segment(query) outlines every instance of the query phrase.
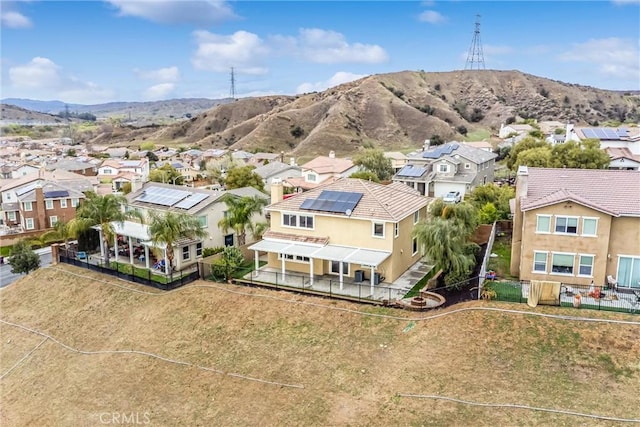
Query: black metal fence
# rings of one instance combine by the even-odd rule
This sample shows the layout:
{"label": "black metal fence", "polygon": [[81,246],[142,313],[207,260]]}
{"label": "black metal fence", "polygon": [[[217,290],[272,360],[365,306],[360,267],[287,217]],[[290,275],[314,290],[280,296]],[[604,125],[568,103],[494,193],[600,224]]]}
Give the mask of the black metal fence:
{"label": "black metal fence", "polygon": [[357,282],[345,279],[341,285],[338,278],[328,278],[324,276],[315,276],[312,284],[309,275],[298,274],[287,272],[283,275],[281,272],[260,270],[259,272],[253,271],[242,279],[235,280],[238,283],[292,291],[304,294],[310,294],[354,301],[386,305],[403,298],[408,290],[374,284],[373,292],[369,281]]}
{"label": "black metal fence", "polygon": [[[640,314],[640,289],[628,289],[620,288],[616,289],[599,286],[586,286],[568,285],[562,284],[557,306],[579,308]],[[490,299],[501,301],[524,303],[528,302],[529,282],[525,281],[519,282],[485,281],[485,291],[492,290],[496,293]]]}
{"label": "black metal fence", "polygon": [[199,270],[187,272],[173,272],[167,275],[156,273],[149,269],[137,267],[131,264],[125,263],[112,262],[108,265],[100,259],[96,257],[91,257],[81,252],[81,257],[78,257],[78,253],[73,251],[66,251],[60,247],[59,258],[59,262],[69,264],[116,277],[125,280],[163,290],[172,290],[192,282],[200,278]]}

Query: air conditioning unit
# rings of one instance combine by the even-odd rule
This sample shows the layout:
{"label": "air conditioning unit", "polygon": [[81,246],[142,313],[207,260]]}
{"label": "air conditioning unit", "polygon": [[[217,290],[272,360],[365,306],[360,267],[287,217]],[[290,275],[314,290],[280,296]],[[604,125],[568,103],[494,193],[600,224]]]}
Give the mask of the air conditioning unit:
{"label": "air conditioning unit", "polygon": [[362,270],[355,270],[354,275],[355,282],[363,282],[364,280],[364,271]]}

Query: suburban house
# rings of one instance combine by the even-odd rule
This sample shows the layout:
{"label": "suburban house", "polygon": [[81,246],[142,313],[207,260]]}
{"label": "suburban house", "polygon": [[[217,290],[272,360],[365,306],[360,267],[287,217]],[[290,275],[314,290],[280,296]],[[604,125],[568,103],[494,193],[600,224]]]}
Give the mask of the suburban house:
{"label": "suburban house", "polygon": [[262,178],[265,185],[265,191],[269,192],[271,184],[274,180],[283,180],[291,178],[300,178],[302,174],[300,167],[294,164],[286,164],[275,160],[257,168],[252,171],[257,174]]}
{"label": "suburban house", "polygon": [[63,158],[54,163],[50,163],[45,166],[46,170],[63,170],[81,175],[88,176],[96,176],[98,172],[98,167],[96,163],[92,161],[84,161],[80,159],[76,158]]}
{"label": "suburban house", "polygon": [[[252,187],[248,187],[224,191],[215,191],[198,188],[194,188],[154,182],[147,182],[138,190],[126,195],[127,201],[126,209],[138,211],[143,217],[148,218],[148,210],[182,212],[194,217],[198,218],[203,228],[207,229],[208,237],[203,240],[204,247],[210,247],[231,246],[237,244],[237,237],[233,229],[225,232],[218,228],[218,222],[224,217],[227,207],[223,199],[227,193],[238,197],[257,196],[267,199],[268,196]],[[247,237],[247,243],[254,241],[249,233]],[[256,222],[262,218],[255,217]]]}
{"label": "suburban house", "polygon": [[426,217],[429,200],[403,184],[395,183],[384,185],[364,180],[349,178],[340,178],[283,200],[283,185],[274,181],[271,186],[272,204],[266,208],[270,215],[270,229],[263,235],[263,240],[248,248],[255,251],[256,267],[260,252],[268,252],[268,263],[266,267],[280,270],[283,275],[289,272],[306,275],[313,285],[314,276],[333,275],[342,283],[345,277],[355,282],[370,281],[372,287],[382,282],[392,282],[421,259],[418,240],[412,236],[412,228],[419,220]]}
{"label": "suburban house", "polygon": [[608,275],[616,279],[619,288],[640,288],[640,175],[639,171],[571,169],[530,168],[521,165],[517,174],[513,224],[513,235],[511,255],[511,273],[523,280],[546,280],[578,285],[587,285],[594,283],[598,286],[606,285]]}
{"label": "suburban house", "polygon": [[498,135],[499,139],[506,139],[515,136],[525,136],[531,131],[535,130],[534,127],[528,124],[508,124],[510,125],[501,124],[501,126]]}
{"label": "suburban house", "polygon": [[384,157],[390,159],[391,165],[395,174],[397,172],[404,167],[407,163],[407,156],[401,152],[397,152],[393,151],[394,152],[384,152]]}
{"label": "suburban house", "polygon": [[407,155],[408,163],[394,175],[393,181],[405,184],[416,190],[423,195],[433,197],[441,197],[452,191],[460,192],[462,198],[468,192],[472,191],[476,186],[493,182],[495,162],[497,154],[454,141],[438,146],[432,147],[420,152],[414,152]]}
{"label": "suburban house", "polygon": [[295,192],[306,191],[314,188],[327,180],[333,180],[344,177],[348,177],[359,170],[359,167],[354,164],[350,159],[336,158],[334,151],[330,151],[329,156],[319,156],[301,166],[301,177],[288,178],[284,181],[284,185],[295,189]]}
{"label": "suburban house", "polygon": [[609,156],[611,160],[609,165],[609,169],[628,170],[640,170],[640,153],[636,154],[632,153],[629,148],[619,148],[609,147],[604,150]]}
{"label": "suburban house", "polygon": [[139,176],[143,182],[148,180],[149,172],[149,161],[147,157],[137,160],[111,159],[105,160],[98,169],[98,177],[102,180],[112,180],[124,173],[130,173]]}
{"label": "suburban house", "polygon": [[13,165],[2,165],[0,172],[0,179],[15,179],[37,172],[40,168],[36,166],[28,164],[15,164]]}

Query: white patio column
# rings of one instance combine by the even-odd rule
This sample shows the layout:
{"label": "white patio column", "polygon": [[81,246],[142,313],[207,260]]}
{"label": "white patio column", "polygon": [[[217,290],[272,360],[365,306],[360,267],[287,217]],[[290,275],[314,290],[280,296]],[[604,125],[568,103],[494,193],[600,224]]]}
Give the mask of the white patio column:
{"label": "white patio column", "polygon": [[146,268],[148,269],[150,268],[149,251],[149,247],[146,245],[144,245],[145,251],[145,258]]}
{"label": "white patio column", "polygon": [[374,282],[375,268],[373,265],[371,268],[370,284],[371,292],[372,297],[374,293]]}
{"label": "white patio column", "polygon": [[128,240],[130,256],[130,262],[133,266],[134,262],[134,257],[133,250],[132,239],[129,235]]}
{"label": "white patio column", "polygon": [[341,261],[339,261],[339,278],[340,290],[344,289],[343,288],[343,262]]}
{"label": "white patio column", "polygon": [[169,261],[167,253],[167,249],[165,246],[164,253],[165,265],[165,269],[164,273],[167,274],[168,274],[170,270]]}
{"label": "white patio column", "polygon": [[118,262],[118,255],[119,250],[118,243],[118,238],[117,233],[114,237],[114,251],[115,261]]}
{"label": "white patio column", "polygon": [[285,255],[283,254],[281,254],[281,271],[283,282],[285,279]]}
{"label": "white patio column", "polygon": [[258,276],[259,272],[259,255],[258,250],[254,250],[255,269],[255,275]]}
{"label": "white patio column", "polygon": [[313,259],[314,258],[310,257],[310,286],[313,286],[314,276],[314,266]]}
{"label": "white patio column", "polygon": [[104,259],[105,257],[105,244],[101,227],[98,229],[99,236],[100,248],[101,257]]}

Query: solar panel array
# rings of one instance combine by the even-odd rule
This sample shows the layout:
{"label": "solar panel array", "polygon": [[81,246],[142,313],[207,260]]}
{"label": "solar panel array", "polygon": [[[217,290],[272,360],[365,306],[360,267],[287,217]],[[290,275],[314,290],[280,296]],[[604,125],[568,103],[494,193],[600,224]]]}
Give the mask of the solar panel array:
{"label": "solar panel array", "polygon": [[591,138],[611,140],[618,140],[629,135],[627,129],[600,128],[583,128],[582,132],[586,138]]}
{"label": "solar panel array", "polygon": [[34,183],[29,185],[15,191],[16,195],[19,196],[20,196],[27,193],[32,190],[36,187],[37,183]]}
{"label": "solar panel array", "polygon": [[56,198],[67,197],[69,196],[69,192],[65,190],[55,190],[53,191],[48,191],[43,193],[45,198]]}
{"label": "solar panel array", "polygon": [[192,194],[175,205],[176,208],[189,209],[196,205],[207,198],[208,196],[207,194],[199,193],[192,193]]}
{"label": "solar panel array", "polygon": [[425,158],[437,159],[445,155],[450,155],[459,148],[459,143],[449,143],[441,146],[438,146],[432,150],[426,151],[422,153],[422,157]]}
{"label": "solar panel array", "polygon": [[427,168],[410,165],[406,165],[396,174],[397,176],[406,177],[419,177],[423,175],[427,170]]}
{"label": "solar panel array", "polygon": [[359,202],[363,195],[362,193],[325,190],[315,199],[306,199],[300,207],[302,209],[336,213],[343,213],[352,212]]}
{"label": "solar panel array", "polygon": [[155,204],[170,207],[184,199],[192,193],[186,191],[161,187],[154,187],[152,186],[145,189],[135,200],[137,201]]}

